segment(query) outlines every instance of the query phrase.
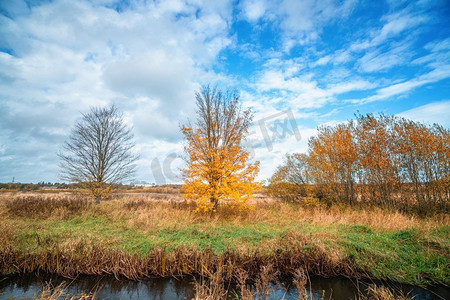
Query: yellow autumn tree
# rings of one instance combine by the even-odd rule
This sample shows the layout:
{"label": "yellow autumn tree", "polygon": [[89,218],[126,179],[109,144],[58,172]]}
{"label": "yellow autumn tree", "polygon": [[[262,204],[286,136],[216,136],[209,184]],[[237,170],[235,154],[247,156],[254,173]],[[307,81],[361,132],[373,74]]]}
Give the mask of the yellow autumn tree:
{"label": "yellow autumn tree", "polygon": [[185,181],[184,186],[184,197],[189,200],[195,201],[198,211],[215,211],[220,203],[241,209],[246,209],[255,189],[261,187],[260,183],[254,181],[259,169],[259,162],[249,163],[249,154],[245,149],[242,144],[247,134],[252,118],[251,110],[243,110],[238,102],[239,96],[236,91],[229,91],[223,92],[217,88],[212,88],[208,86],[203,86],[201,91],[196,93],[197,114],[196,123],[186,125],[181,128],[186,140],[185,148],[187,163],[187,167],[184,171]]}

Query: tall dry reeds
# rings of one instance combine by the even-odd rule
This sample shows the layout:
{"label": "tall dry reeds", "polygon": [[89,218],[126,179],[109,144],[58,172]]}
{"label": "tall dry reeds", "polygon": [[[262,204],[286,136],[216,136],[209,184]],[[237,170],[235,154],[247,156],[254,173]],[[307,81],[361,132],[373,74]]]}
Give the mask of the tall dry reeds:
{"label": "tall dry reeds", "polygon": [[[178,247],[171,252],[158,248],[151,251],[144,257],[138,254],[127,254],[120,250],[109,249],[94,241],[84,240],[62,243],[54,242],[41,245],[40,251],[33,253],[24,253],[11,247],[0,247],[0,273],[11,272],[22,274],[26,273],[41,272],[56,274],[71,278],[80,274],[95,275],[111,275],[136,280],[150,276],[173,276],[196,275],[210,277],[223,267],[223,280],[231,280],[235,278],[238,270],[245,270],[252,279],[261,274],[267,274],[260,286],[264,286],[267,280],[272,280],[271,275],[290,275],[294,269],[305,268],[312,274],[323,276],[332,276],[341,275],[356,278],[363,276],[354,266],[352,262],[345,258],[340,258],[331,254],[322,247],[316,246],[305,238],[302,243],[297,237],[293,239],[286,239],[276,252],[269,254],[257,252],[239,253],[235,251],[228,251],[219,255],[208,249],[202,251],[192,248]],[[307,243],[311,243],[307,250],[303,249]]]}
{"label": "tall dry reeds", "polygon": [[223,271],[224,273],[224,267],[219,267],[214,274],[211,274],[206,278],[202,275],[199,280],[194,281],[195,292],[195,296],[192,300],[218,300],[226,298],[228,291],[225,287],[224,276]]}
{"label": "tall dry reeds", "polygon": [[307,279],[307,274],[304,269],[298,269],[293,272],[292,277],[293,275],[293,283],[297,289],[297,290],[299,294],[298,299],[302,300],[306,299],[306,291]]}
{"label": "tall dry reeds", "polygon": [[87,210],[91,207],[92,201],[86,198],[74,196],[58,196],[48,195],[50,196],[36,195],[22,196],[18,195],[4,200],[4,205],[8,214],[14,216],[34,218],[37,217],[49,217],[55,215],[61,215],[63,216],[78,213],[82,211]]}
{"label": "tall dry reeds", "polygon": [[401,291],[395,290],[396,289],[391,289],[385,286],[378,286],[374,284],[372,284],[367,287],[367,294],[365,295],[360,294],[358,299],[365,300],[409,300],[413,299],[413,298]]}
{"label": "tall dry reeds", "polygon": [[71,296],[70,294],[65,291],[68,286],[65,282],[60,283],[59,285],[55,286],[51,282],[46,282],[42,289],[40,295],[34,297],[35,300],[62,300],[60,299],[69,300],[92,300],[97,299],[97,292],[87,294],[83,293],[76,295]]}
{"label": "tall dry reeds", "polygon": [[4,218],[49,218],[62,219],[75,215],[83,214],[101,216],[114,221],[124,220],[128,228],[151,228],[155,230],[165,227],[177,228],[194,224],[220,225],[225,224],[240,226],[258,223],[279,226],[288,226],[293,223],[304,223],[315,224],[323,226],[340,224],[345,225],[364,225],[377,230],[403,230],[414,229],[427,230],[450,224],[450,215],[444,213],[436,215],[432,218],[422,218],[401,213],[397,211],[390,212],[377,208],[367,209],[350,207],[346,205],[334,205],[330,208],[322,207],[306,207],[296,204],[276,202],[255,204],[253,210],[238,212],[225,207],[219,207],[216,214],[203,214],[195,213],[192,205],[178,199],[168,197],[157,202],[151,196],[138,194],[115,198],[103,202],[99,205],[94,205],[92,200],[74,195],[61,194],[37,195],[19,194],[13,195],[0,195],[0,215]]}
{"label": "tall dry reeds", "polygon": [[[272,265],[261,266],[260,273],[251,278],[246,270],[242,269],[237,269],[234,280],[236,291],[234,288],[230,289],[230,284],[223,280],[223,268],[219,269],[210,280],[206,280],[202,277],[200,281],[195,281],[195,295],[194,300],[203,299],[214,300],[225,299],[225,295],[234,295],[235,299],[248,300],[255,300],[253,299],[263,300],[270,299],[280,284],[278,280],[278,273],[274,271]],[[294,273],[294,277],[293,282],[299,293],[298,299],[303,300],[308,299],[306,292],[307,276],[302,269],[297,269]]]}

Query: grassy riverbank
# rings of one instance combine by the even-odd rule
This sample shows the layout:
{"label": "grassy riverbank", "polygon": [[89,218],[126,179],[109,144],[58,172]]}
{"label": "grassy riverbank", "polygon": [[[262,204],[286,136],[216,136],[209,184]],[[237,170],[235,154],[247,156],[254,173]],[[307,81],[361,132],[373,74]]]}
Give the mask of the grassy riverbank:
{"label": "grassy riverbank", "polygon": [[449,217],[444,215],[425,219],[373,209],[367,210],[334,207],[330,209],[315,207],[306,208],[297,205],[274,202],[257,204],[254,210],[243,212],[235,212],[224,209],[213,215],[196,214],[189,205],[167,200],[155,201],[145,195],[132,195],[105,201],[98,205],[78,197],[48,194],[29,196],[23,195],[1,194],[0,199],[0,267],[2,273],[46,271],[72,277],[78,273],[93,274],[110,274],[136,279],[147,275],[174,276],[186,274],[202,274],[208,276],[220,269],[229,279],[243,270],[250,275],[259,273],[263,267],[271,265],[275,274],[290,275],[299,269],[305,269],[310,273],[326,276],[342,275],[352,277],[370,277],[420,285],[439,283],[450,286],[450,234]]}

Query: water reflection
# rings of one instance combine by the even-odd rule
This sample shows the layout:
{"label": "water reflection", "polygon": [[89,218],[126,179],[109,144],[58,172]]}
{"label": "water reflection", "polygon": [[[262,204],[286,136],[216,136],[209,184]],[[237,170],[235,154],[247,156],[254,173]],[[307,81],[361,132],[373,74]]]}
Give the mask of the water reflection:
{"label": "water reflection", "polygon": [[[341,300],[358,299],[360,294],[366,295],[368,285],[370,284],[383,285],[389,288],[397,291],[401,291],[416,300],[427,299],[431,300],[432,299],[450,299],[450,289],[444,286],[425,288],[403,284],[375,281],[358,281],[340,277],[334,278],[311,277],[311,279],[306,288],[306,294],[308,295],[308,299],[330,299]],[[296,289],[289,284],[289,280],[282,283],[285,288],[278,288],[274,299],[281,299],[283,291],[286,299],[298,299],[298,293]]]}
{"label": "water reflection", "polygon": [[117,280],[111,277],[81,276],[73,280],[56,276],[41,275],[39,276],[28,276],[11,276],[0,279],[0,298],[3,299],[9,298],[20,299],[24,298],[29,299],[39,295],[47,282],[51,282],[52,286],[57,286],[61,283],[66,282],[65,291],[71,295],[79,295],[83,293],[87,294],[97,292],[97,299],[153,299],[157,300],[164,299],[192,299],[194,296],[194,287],[190,280],[182,280],[158,278],[142,281]]}
{"label": "water reflection", "polygon": [[[87,294],[97,292],[98,299],[153,299],[157,300],[164,299],[193,299],[195,292],[192,278],[186,278],[178,280],[167,278],[157,278],[140,281],[117,280],[111,277],[87,276],[81,276],[73,280],[56,276],[42,275],[29,275],[25,276],[9,276],[0,278],[0,299],[32,299],[42,293],[42,288],[47,282],[51,282],[54,287],[63,282],[67,283],[64,291],[71,295]],[[327,279],[313,276],[307,287],[307,295],[315,299],[334,299],[338,300],[357,299],[358,290],[364,292],[367,287],[367,282],[356,281],[343,278],[335,278]],[[438,287],[430,289],[424,289],[412,286],[384,283],[393,288],[402,290],[417,299],[450,299],[450,292],[448,287]],[[273,287],[272,299],[298,299],[298,293],[288,279]],[[236,289],[233,285],[229,289],[229,299],[235,299]]]}

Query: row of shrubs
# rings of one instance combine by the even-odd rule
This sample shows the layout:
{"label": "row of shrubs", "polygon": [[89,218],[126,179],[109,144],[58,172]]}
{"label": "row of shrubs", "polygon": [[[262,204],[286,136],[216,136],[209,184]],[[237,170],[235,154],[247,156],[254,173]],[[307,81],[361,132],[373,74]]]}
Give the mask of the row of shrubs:
{"label": "row of shrubs", "polygon": [[449,212],[450,186],[450,131],[436,124],[429,126],[399,117],[382,115],[378,116],[366,115],[335,126],[326,126],[318,128],[318,135],[309,140],[309,148],[306,154],[295,153],[287,155],[283,164],[279,166],[269,182],[268,192],[286,201],[297,201],[304,199],[310,202],[315,199],[325,204],[340,203],[355,205],[364,203],[385,208],[406,211],[413,210],[424,214],[435,211]]}

